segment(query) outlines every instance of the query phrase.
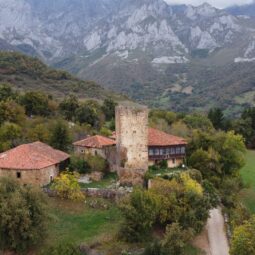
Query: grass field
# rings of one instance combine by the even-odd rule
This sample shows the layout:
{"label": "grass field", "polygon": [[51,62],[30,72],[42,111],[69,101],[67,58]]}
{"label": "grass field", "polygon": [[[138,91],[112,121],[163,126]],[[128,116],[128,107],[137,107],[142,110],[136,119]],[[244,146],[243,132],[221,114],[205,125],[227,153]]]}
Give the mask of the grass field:
{"label": "grass field", "polygon": [[246,164],[241,170],[241,175],[244,183],[246,187],[241,193],[241,197],[243,202],[252,213],[255,213],[255,151],[248,151],[246,155]]}
{"label": "grass field", "polygon": [[56,199],[51,198],[49,199],[51,218],[51,222],[49,226],[49,235],[43,247],[57,246],[64,243],[67,244],[75,244],[79,245],[83,243],[89,243],[104,239],[107,237],[111,238],[115,236],[118,231],[121,219],[120,213],[116,206],[106,201],[102,202],[108,205],[108,209],[93,209],[88,206],[88,204],[82,203],[78,203]]}

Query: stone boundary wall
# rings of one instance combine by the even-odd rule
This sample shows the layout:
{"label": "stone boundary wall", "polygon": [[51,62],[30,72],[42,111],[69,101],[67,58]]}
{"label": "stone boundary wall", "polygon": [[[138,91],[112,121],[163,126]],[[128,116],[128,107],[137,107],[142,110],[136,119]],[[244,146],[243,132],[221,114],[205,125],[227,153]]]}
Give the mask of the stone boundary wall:
{"label": "stone boundary wall", "polygon": [[[87,197],[102,198],[114,200],[118,200],[126,195],[130,193],[130,190],[120,189],[108,189],[92,188],[88,188],[86,189],[81,189],[81,190]],[[56,197],[56,192],[48,188],[43,188],[43,191],[50,197]]]}

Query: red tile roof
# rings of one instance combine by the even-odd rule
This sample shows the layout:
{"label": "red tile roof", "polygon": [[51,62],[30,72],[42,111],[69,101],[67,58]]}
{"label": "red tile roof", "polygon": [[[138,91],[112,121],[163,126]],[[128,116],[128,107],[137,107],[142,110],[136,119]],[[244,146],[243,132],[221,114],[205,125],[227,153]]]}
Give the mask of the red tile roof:
{"label": "red tile roof", "polygon": [[100,149],[106,146],[111,146],[116,144],[117,143],[113,140],[109,138],[103,136],[97,135],[95,136],[89,137],[83,140],[73,143],[74,146],[78,146],[92,148],[98,148]]}
{"label": "red tile roof", "polygon": [[[186,145],[187,143],[187,141],[183,138],[171,135],[157,129],[151,128],[149,128],[148,133],[148,145],[151,146],[167,146],[182,145]],[[112,139],[116,139],[116,132],[112,132],[112,136],[111,137]]]}
{"label": "red tile roof", "polygon": [[187,141],[183,138],[171,135],[161,131],[153,128],[149,128],[148,141],[149,139],[148,144],[150,146],[165,146],[182,145],[186,145],[187,143]]}
{"label": "red tile roof", "polygon": [[0,168],[3,169],[27,170],[37,170],[45,168],[59,163],[66,160],[70,157],[68,154],[58,150],[56,150],[49,146],[43,143],[39,142],[35,142],[33,143],[21,145],[15,148],[0,154]]}

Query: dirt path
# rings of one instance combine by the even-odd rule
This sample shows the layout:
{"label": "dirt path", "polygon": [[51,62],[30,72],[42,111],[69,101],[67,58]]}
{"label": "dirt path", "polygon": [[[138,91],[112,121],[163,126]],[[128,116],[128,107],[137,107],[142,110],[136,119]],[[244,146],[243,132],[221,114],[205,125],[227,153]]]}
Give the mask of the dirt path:
{"label": "dirt path", "polygon": [[224,220],[221,209],[217,208],[219,209],[214,209],[210,211],[210,217],[207,224],[208,237],[210,248],[210,254],[213,255],[229,255],[229,248],[228,241],[226,236]]}

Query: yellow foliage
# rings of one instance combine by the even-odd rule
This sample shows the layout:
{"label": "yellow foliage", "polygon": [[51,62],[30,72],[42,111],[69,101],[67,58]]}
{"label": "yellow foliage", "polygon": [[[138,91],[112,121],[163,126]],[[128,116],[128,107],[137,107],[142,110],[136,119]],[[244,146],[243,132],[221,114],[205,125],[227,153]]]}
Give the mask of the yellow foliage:
{"label": "yellow foliage", "polygon": [[81,201],[85,199],[85,195],[81,192],[81,190],[80,186],[78,182],[79,176],[79,174],[75,172],[74,173],[68,172],[64,172],[60,174],[60,176],[55,179],[53,185],[52,184],[52,189],[56,191],[58,196],[64,199],[69,199],[75,201]]}
{"label": "yellow foliage", "polygon": [[190,174],[184,173],[181,174],[181,179],[183,183],[185,190],[189,192],[193,192],[200,195],[203,195],[203,189],[201,185],[195,180],[192,179],[189,175]]}

